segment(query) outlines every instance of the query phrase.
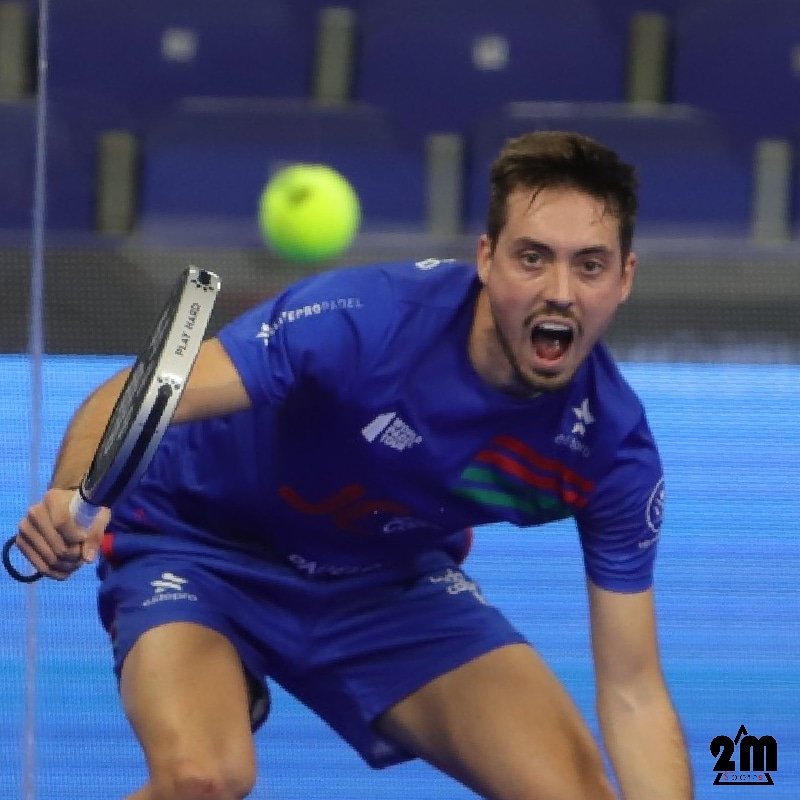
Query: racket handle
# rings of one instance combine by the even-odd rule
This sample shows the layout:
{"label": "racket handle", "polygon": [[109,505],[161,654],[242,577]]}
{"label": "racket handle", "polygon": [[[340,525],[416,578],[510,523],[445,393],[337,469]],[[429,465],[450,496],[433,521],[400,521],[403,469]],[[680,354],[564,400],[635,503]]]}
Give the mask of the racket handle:
{"label": "racket handle", "polygon": [[79,488],[73,495],[70,501],[69,508],[69,512],[76,524],[83,528],[89,528],[100,511],[101,507],[88,502],[83,498]]}
{"label": "racket handle", "polygon": [[[99,512],[101,507],[90,503],[84,500],[79,490],[76,490],[70,500],[69,511],[75,522],[82,528],[89,528]],[[30,573],[22,573],[11,563],[11,552],[16,540],[16,536],[12,536],[5,543],[2,549],[2,561],[5,568],[11,577],[20,582],[30,583],[42,578],[43,574],[37,571]]]}

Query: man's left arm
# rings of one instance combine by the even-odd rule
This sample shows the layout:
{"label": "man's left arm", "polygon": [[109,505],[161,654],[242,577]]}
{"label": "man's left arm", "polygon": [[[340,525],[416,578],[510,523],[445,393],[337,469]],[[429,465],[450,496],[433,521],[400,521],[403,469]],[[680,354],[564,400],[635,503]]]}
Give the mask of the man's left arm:
{"label": "man's left arm", "polygon": [[682,730],[667,689],[660,666],[652,590],[633,593],[620,593],[603,590],[589,580],[592,638],[597,690],[597,708],[604,741],[625,800],[690,800],[693,796],[690,766]]}

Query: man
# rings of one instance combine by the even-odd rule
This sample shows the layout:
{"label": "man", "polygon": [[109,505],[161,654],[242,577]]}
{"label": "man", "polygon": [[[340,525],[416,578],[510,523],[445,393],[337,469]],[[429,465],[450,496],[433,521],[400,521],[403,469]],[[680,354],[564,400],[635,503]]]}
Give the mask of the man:
{"label": "man", "polygon": [[147,758],[150,780],[133,798],[242,798],[255,784],[252,731],[265,716],[264,676],[270,676],[312,708],[375,768],[420,756],[487,798],[506,800],[601,800],[616,796],[586,724],[553,673],[460,568],[473,526],[504,520],[524,526],[575,516],[587,572],[599,720],[620,789],[626,800],[688,799],[691,791],[685,745],[659,666],[651,580],[663,492],[660,460],[639,402],[599,340],[631,289],[637,259],[631,249],[636,209],[635,171],[604,146],[577,134],[533,133],[508,142],[493,167],[487,231],[477,243],[477,267],[439,260],[332,271],[306,280],[239,318],[203,346],[175,421],[137,490],[86,532],[70,521],[66,503],[88,464],[125,375],[100,386],[75,415],[59,453],[51,489],[20,523],[17,544],[37,568],[60,580],[94,557],[102,539],[100,613],[113,643],[123,705]]}

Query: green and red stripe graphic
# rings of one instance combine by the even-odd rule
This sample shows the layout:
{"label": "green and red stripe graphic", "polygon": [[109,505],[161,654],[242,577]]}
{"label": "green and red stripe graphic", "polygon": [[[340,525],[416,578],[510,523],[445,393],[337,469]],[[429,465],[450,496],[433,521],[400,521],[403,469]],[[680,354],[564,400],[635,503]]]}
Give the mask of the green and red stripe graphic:
{"label": "green and red stripe graphic", "polygon": [[489,446],[478,452],[461,475],[459,483],[455,488],[456,492],[485,506],[498,507],[516,511],[536,521],[564,518],[585,507],[595,485],[558,460],[544,456],[523,442],[511,436],[502,435],[494,438]]}

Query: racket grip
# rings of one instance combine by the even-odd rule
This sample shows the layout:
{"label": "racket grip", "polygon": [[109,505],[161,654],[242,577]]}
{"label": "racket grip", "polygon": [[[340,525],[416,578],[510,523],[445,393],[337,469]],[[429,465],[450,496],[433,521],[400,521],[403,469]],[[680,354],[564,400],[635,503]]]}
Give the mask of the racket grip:
{"label": "racket grip", "polygon": [[79,526],[83,528],[89,528],[93,522],[102,507],[90,503],[83,498],[79,489],[75,491],[70,501],[69,508],[70,515]]}

